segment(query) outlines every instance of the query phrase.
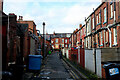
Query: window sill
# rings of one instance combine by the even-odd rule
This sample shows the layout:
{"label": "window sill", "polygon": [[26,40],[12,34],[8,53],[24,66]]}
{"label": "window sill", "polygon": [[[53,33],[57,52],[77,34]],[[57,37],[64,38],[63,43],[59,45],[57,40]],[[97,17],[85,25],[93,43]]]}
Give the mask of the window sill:
{"label": "window sill", "polygon": [[94,30],[95,30],[95,28],[91,29]]}
{"label": "window sill", "polygon": [[95,46],[97,43],[94,43]]}
{"label": "window sill", "polygon": [[103,25],[107,23],[108,22],[104,22]]}
{"label": "window sill", "polygon": [[108,19],[111,19],[109,20],[113,19],[113,17]]}
{"label": "window sill", "polygon": [[118,46],[118,44],[113,44],[112,47],[114,47]]}
{"label": "window sill", "polygon": [[101,23],[99,23],[95,26],[101,25]]}
{"label": "window sill", "polygon": [[114,2],[110,2],[110,5],[114,4],[112,3]]}
{"label": "window sill", "polygon": [[98,46],[103,46],[103,44],[102,44]]}
{"label": "window sill", "polygon": [[105,42],[105,44],[110,44],[107,42]]}

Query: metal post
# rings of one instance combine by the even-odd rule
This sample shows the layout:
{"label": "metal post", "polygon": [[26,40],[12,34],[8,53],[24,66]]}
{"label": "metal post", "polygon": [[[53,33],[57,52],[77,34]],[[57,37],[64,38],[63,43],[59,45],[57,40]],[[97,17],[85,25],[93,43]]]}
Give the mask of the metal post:
{"label": "metal post", "polygon": [[44,47],[44,36],[45,26],[45,22],[43,22],[43,60],[45,58],[44,49],[45,45]]}

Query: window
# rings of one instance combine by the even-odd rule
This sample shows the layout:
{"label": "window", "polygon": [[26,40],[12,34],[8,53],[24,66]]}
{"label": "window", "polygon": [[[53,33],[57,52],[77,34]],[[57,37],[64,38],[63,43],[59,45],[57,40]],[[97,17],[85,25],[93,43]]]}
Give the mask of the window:
{"label": "window", "polygon": [[64,44],[62,44],[62,47],[64,47]]}
{"label": "window", "polygon": [[56,39],[56,43],[58,43],[58,39]]}
{"label": "window", "polygon": [[69,49],[71,46],[71,44],[69,44]]}
{"label": "window", "polygon": [[104,21],[105,23],[107,18],[106,17],[106,8],[104,8]]}
{"label": "window", "polygon": [[95,28],[94,23],[94,17],[92,20],[93,30]]}
{"label": "window", "polygon": [[103,45],[103,36],[101,31],[101,45]]}
{"label": "window", "polygon": [[67,44],[64,46],[67,47]]}
{"label": "window", "polygon": [[62,43],[64,43],[64,39],[62,39]]}
{"label": "window", "polygon": [[101,23],[101,13],[99,11],[99,23]]}
{"label": "window", "polygon": [[113,18],[113,5],[112,4],[110,5],[111,9],[111,18]]}
{"label": "window", "polygon": [[59,48],[58,44],[55,44],[55,47],[58,48]]}
{"label": "window", "polygon": [[96,19],[97,25],[99,23],[98,20],[98,15],[96,16],[97,20]]}
{"label": "window", "polygon": [[53,43],[52,39],[51,42]]}
{"label": "window", "polygon": [[106,41],[107,43],[109,38],[108,37],[108,30],[106,33]]}
{"label": "window", "polygon": [[65,43],[67,43],[67,39],[65,39]]}
{"label": "window", "polygon": [[52,48],[54,48],[54,45],[52,45]]}
{"label": "window", "polygon": [[113,29],[114,35],[114,45],[118,44],[117,43],[117,32],[116,28]]}

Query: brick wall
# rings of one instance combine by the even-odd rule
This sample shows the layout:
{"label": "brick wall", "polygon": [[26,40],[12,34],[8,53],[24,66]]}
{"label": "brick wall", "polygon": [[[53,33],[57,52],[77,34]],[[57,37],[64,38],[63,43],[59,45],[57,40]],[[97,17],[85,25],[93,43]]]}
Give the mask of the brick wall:
{"label": "brick wall", "polygon": [[17,36],[16,31],[17,24],[16,26],[17,21],[16,20],[17,16],[13,14],[10,14],[9,17],[9,28],[10,26],[9,31],[9,38],[10,42],[9,47],[9,54],[8,52],[9,56],[9,60],[10,62],[14,62],[15,60],[15,55],[14,57],[15,52],[14,54],[15,47],[16,43],[15,45],[16,39],[16,34]]}
{"label": "brick wall", "polygon": [[103,67],[104,64],[101,64],[102,72],[102,78],[106,78],[105,69]]}
{"label": "brick wall", "polygon": [[117,25],[117,30],[118,34],[117,32],[117,36],[118,40],[117,38],[118,47],[120,47],[120,24],[118,27]]}
{"label": "brick wall", "polygon": [[3,10],[3,0],[0,0],[0,10]]}

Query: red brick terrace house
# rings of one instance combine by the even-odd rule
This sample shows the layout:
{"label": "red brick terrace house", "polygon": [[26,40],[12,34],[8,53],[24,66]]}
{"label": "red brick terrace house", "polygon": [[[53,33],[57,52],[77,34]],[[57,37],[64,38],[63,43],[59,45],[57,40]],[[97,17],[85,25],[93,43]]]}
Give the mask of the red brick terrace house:
{"label": "red brick terrace house", "polygon": [[94,47],[98,48],[113,47],[120,47],[120,31],[119,33],[120,29],[120,1],[118,2],[102,2],[101,5],[96,8],[90,15],[86,20],[86,32],[85,43],[86,41],[85,45],[87,45],[84,47],[88,48],[92,48]]}
{"label": "red brick terrace house", "polygon": [[82,26],[82,24],[79,25],[79,31],[77,28],[73,33],[73,35],[72,33],[69,39],[69,44],[71,45],[70,48],[77,48],[81,46],[83,49],[84,47],[84,38],[86,34],[86,32],[85,25]]}
{"label": "red brick terrace house", "polygon": [[56,33],[54,32],[53,36],[51,38],[51,45],[53,49],[56,49],[65,48],[63,47],[68,48],[69,46],[69,38],[71,34],[72,33]]}
{"label": "red brick terrace house", "polygon": [[[86,32],[86,36],[84,37],[85,41],[83,42],[85,42],[85,46],[84,47],[88,49],[93,48],[101,48],[101,50],[105,50],[107,49],[109,50],[105,53],[109,53],[105,55],[104,56],[105,52],[103,51],[101,51],[101,66],[106,62],[114,62],[119,63],[119,56],[115,56],[115,60],[113,57],[113,55],[117,54],[117,50],[116,52],[114,51],[120,48],[120,1],[118,2],[102,2],[89,16],[85,19],[86,25],[85,23]],[[102,77],[105,78],[104,71],[103,67],[101,68],[102,70]],[[109,51],[111,48],[113,51],[113,53]],[[113,54],[108,54],[111,53]]]}

